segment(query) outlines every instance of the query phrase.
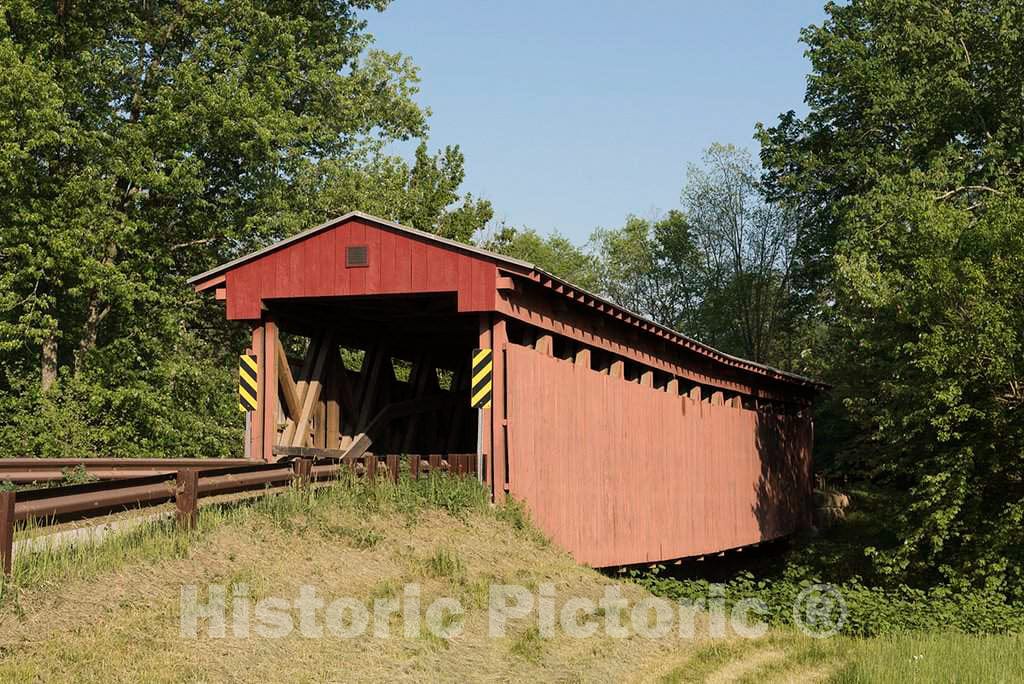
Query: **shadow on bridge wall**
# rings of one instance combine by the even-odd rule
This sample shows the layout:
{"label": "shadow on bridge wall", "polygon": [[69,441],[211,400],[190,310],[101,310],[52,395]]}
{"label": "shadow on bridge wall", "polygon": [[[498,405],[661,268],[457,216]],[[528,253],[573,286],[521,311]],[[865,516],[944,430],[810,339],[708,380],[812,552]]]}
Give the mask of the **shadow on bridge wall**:
{"label": "shadow on bridge wall", "polygon": [[757,419],[756,445],[760,461],[760,475],[755,486],[755,502],[752,509],[759,525],[762,540],[774,539],[810,526],[812,509],[812,456],[811,451],[813,428],[810,412],[778,414],[759,409]]}

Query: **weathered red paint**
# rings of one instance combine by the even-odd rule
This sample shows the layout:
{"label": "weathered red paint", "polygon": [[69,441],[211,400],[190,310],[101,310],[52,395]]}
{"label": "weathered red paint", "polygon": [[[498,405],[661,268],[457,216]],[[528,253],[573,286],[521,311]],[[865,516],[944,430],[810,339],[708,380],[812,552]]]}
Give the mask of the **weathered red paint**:
{"label": "weathered red paint", "polygon": [[[262,301],[270,300],[313,297],[452,292],[457,293],[459,310],[463,312],[492,311],[495,305],[496,264],[431,243],[419,238],[354,218],[338,228],[317,233],[226,271],[227,317],[232,320],[260,320]],[[367,245],[369,266],[347,268],[344,261],[345,247]]]}
{"label": "weathered red paint", "polygon": [[[635,315],[526,264],[428,236],[364,215],[350,215],[191,280],[198,291],[225,288],[228,319],[252,321],[254,353],[260,354],[260,386],[277,387],[272,353],[265,348],[277,334],[268,306],[285,321],[289,308],[309,299],[340,302],[349,297],[455,293],[458,313],[448,320],[480,327],[475,344],[495,349],[493,407],[482,412],[481,443],[486,481],[496,502],[508,493],[525,502],[541,528],[582,562],[602,566],[659,561],[731,549],[789,534],[805,523],[810,499],[812,427],[809,402],[824,387],[813,381],[731,357]],[[277,412],[274,395],[254,415],[253,457],[272,459]],[[368,266],[345,267],[345,248],[367,246]],[[747,410],[737,394],[761,410]],[[395,299],[381,296],[382,309]],[[345,320],[330,321],[341,330]]]}
{"label": "weathered red paint", "polygon": [[810,484],[811,425],[809,417],[771,414],[702,402],[599,372],[566,360],[549,357],[533,349],[512,344],[508,346],[509,399],[508,420],[510,495],[527,502],[538,525],[580,562],[601,566],[649,562],[692,556],[750,545],[791,533],[804,523]]}

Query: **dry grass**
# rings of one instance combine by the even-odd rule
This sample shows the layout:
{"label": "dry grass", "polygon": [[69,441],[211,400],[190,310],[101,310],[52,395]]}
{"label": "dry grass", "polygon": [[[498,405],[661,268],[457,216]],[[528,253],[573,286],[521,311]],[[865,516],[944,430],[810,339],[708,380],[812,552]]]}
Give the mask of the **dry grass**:
{"label": "dry grass", "polygon": [[[507,637],[488,638],[487,607],[491,583],[518,584],[533,590],[552,583],[560,602],[569,596],[599,599],[614,579],[576,564],[524,521],[518,507],[494,508],[486,504],[481,490],[470,482],[436,478],[432,481],[368,487],[346,482],[314,492],[295,492],[203,508],[197,531],[184,535],[171,524],[158,523],[87,546],[18,556],[13,580],[0,587],[0,681],[156,682],[167,681],[215,682],[454,681],[874,682],[956,677],[965,681],[1013,681],[1024,668],[1020,637],[976,638],[940,634],[869,640],[846,639],[813,640],[788,630],[774,630],[760,639],[614,638],[604,634],[577,640],[560,632],[545,638],[534,615],[511,623]],[[196,639],[179,635],[180,590],[183,585],[198,585],[203,599],[207,585],[247,584],[252,601],[270,596],[294,599],[302,585],[312,585],[323,598],[353,597],[371,606],[374,599],[399,598],[407,582],[419,583],[423,608],[438,596],[456,597],[465,609],[463,634],[446,640],[424,629],[406,639],[399,616],[391,619],[391,637],[307,638],[297,631],[285,638],[247,637],[212,638],[204,629]],[[633,602],[649,596],[640,586],[626,583],[621,593]],[[704,616],[698,616],[697,635],[707,632]]]}
{"label": "dry grass", "polygon": [[[400,500],[367,506],[326,496],[310,505],[285,503],[247,508],[227,514],[215,513],[187,543],[135,545],[135,551],[116,554],[117,562],[83,571],[53,563],[18,587],[17,598],[4,604],[0,617],[0,679],[7,681],[338,681],[421,680],[612,681],[655,678],[682,664],[695,646],[687,640],[601,637],[541,639],[534,617],[514,622],[505,638],[487,637],[488,586],[491,582],[520,584],[529,588],[552,582],[559,596],[600,597],[610,578],[573,563],[570,557],[486,506],[469,505],[451,515],[442,498],[438,506],[404,506]],[[424,608],[434,597],[453,596],[466,608],[463,634],[447,641],[425,631],[412,639],[403,638],[397,617],[390,638],[306,638],[297,633],[284,638],[232,638],[211,638],[203,630],[197,640],[179,636],[180,586],[199,584],[201,598],[208,584],[248,584],[253,599],[268,596],[295,598],[301,585],[312,585],[325,597],[349,596],[364,600],[399,596],[406,582],[420,583]],[[647,594],[630,584],[622,593],[635,600]]]}

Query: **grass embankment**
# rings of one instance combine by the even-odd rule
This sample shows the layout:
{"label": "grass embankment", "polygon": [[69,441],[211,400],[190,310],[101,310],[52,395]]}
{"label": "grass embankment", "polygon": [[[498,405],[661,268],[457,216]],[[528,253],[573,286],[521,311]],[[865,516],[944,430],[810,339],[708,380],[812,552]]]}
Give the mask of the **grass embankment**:
{"label": "grass embankment", "polygon": [[[197,530],[185,534],[169,523],[154,523],[90,546],[18,556],[13,578],[4,584],[0,596],[0,681],[559,681],[909,681],[954,680],[1011,681],[1022,670],[1020,642],[1011,637],[976,638],[933,634],[898,638],[814,640],[782,627],[759,639],[708,639],[705,616],[697,618],[697,639],[628,637],[620,640],[602,632],[582,640],[559,632],[552,638],[542,637],[535,614],[511,622],[506,637],[488,638],[487,607],[490,584],[519,584],[532,590],[551,582],[560,596],[598,599],[615,579],[578,565],[534,531],[517,507],[491,507],[474,481],[438,477],[372,486],[353,481],[201,509]],[[401,597],[408,583],[419,584],[424,609],[435,597],[455,597],[465,609],[463,634],[444,639],[425,629],[406,637],[400,616],[393,617],[391,638],[325,636],[311,639],[298,631],[280,638],[227,635],[218,639],[201,629],[197,639],[180,635],[180,587],[196,584],[203,599],[208,585],[246,585],[251,602],[267,597],[294,598],[302,585],[314,586],[323,598],[352,597],[364,602]],[[633,603],[650,595],[642,586],[625,583],[622,595]]]}
{"label": "grass embankment", "polygon": [[[154,524],[90,547],[18,556],[13,578],[4,586],[0,614],[0,681],[231,681],[516,680],[611,681],[656,679],[684,662],[696,645],[675,640],[617,639],[599,634],[589,639],[541,638],[535,618],[510,621],[507,637],[487,637],[487,594],[492,583],[520,584],[532,590],[544,583],[554,583],[559,595],[599,598],[613,579],[574,564],[568,555],[549,544],[522,517],[517,507],[491,508],[475,481],[436,477],[421,481],[367,486],[357,482],[343,482],[306,493],[294,491],[234,505],[202,508],[196,531],[183,534],[171,524]],[[180,593],[182,585],[195,584],[202,600],[208,585],[246,585],[252,602],[264,597],[296,598],[301,585],[313,585],[324,598],[352,597],[367,601],[401,597],[407,583],[419,583],[424,611],[435,597],[454,596],[465,609],[463,635],[445,640],[425,630],[407,639],[399,615],[393,619],[392,637],[307,638],[297,631],[282,638],[236,638],[229,627],[225,638],[213,638],[202,628],[197,639],[180,636]],[[641,587],[626,585],[622,594],[634,601],[647,595]]]}

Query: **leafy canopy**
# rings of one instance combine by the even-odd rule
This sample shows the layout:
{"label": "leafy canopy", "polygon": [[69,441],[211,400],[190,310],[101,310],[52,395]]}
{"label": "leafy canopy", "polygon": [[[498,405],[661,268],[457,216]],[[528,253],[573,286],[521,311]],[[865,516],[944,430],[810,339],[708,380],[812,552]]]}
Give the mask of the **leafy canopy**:
{"label": "leafy canopy", "polygon": [[[238,413],[231,414],[230,356],[245,346],[241,334],[195,302],[182,278],[356,207],[466,241],[491,218],[490,204],[459,193],[464,159],[456,146],[430,155],[425,143],[428,112],[416,103],[418,71],[407,57],[374,50],[361,13],[385,9],[384,0],[224,0],[55,2],[9,0],[0,11],[0,258],[0,408],[7,414],[0,435],[29,453],[112,453],[122,449],[215,454],[238,448]],[[386,153],[389,142],[420,139],[412,164]],[[194,436],[215,435],[212,443]]]}
{"label": "leafy canopy", "polygon": [[774,195],[804,217],[809,238],[800,256],[800,276],[831,294],[826,314],[831,334],[818,349],[861,438],[845,444],[846,465],[906,489],[910,503],[892,523],[903,544],[870,550],[880,566],[896,577],[909,574],[967,581],[1024,594],[1024,391],[1024,232],[1024,6],[1014,1],[855,0],[847,4],[828,4],[828,21],[803,32],[813,70],[807,85],[808,116],[783,115],[775,127],[760,129],[766,182]]}

